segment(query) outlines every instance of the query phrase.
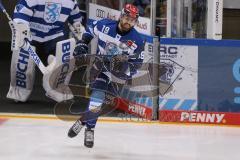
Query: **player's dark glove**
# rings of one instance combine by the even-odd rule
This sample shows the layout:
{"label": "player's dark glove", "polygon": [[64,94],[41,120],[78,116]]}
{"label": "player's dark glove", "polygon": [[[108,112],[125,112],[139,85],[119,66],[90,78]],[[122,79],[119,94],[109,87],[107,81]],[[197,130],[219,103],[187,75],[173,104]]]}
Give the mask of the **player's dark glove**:
{"label": "player's dark glove", "polygon": [[113,56],[113,58],[111,60],[111,70],[113,70],[117,72],[124,72],[127,68],[126,69],[126,64],[128,60],[128,55],[123,54],[119,55],[121,54]]}
{"label": "player's dark glove", "polygon": [[74,52],[73,56],[74,54],[74,57],[80,56],[84,54],[87,54],[88,52],[88,45],[82,41],[80,41],[82,40],[78,41],[75,48]]}
{"label": "player's dark glove", "polygon": [[129,56],[125,54],[120,54],[122,55],[117,55],[112,58],[111,65],[111,73],[117,77],[121,79],[126,80],[132,79],[132,76],[135,72],[134,65],[132,63],[128,62],[129,60]]}

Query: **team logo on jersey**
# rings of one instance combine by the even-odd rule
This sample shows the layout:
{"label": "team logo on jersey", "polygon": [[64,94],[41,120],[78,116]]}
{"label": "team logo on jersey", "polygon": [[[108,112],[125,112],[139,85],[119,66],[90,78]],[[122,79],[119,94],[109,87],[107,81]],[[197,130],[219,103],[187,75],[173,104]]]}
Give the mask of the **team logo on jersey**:
{"label": "team logo on jersey", "polygon": [[107,40],[105,48],[106,55],[111,55],[124,54],[131,55],[137,47],[136,43],[132,42],[134,41],[128,40],[123,40],[125,41],[120,41],[120,43],[118,45],[112,42],[108,42]]}
{"label": "team logo on jersey", "polygon": [[114,43],[110,42],[106,42],[105,51],[107,56],[108,55],[116,55],[121,53],[119,52],[121,52],[119,47]]}
{"label": "team logo on jersey", "polygon": [[47,23],[53,23],[57,21],[59,19],[61,10],[61,5],[60,3],[56,3],[48,2],[45,4],[44,19]]}

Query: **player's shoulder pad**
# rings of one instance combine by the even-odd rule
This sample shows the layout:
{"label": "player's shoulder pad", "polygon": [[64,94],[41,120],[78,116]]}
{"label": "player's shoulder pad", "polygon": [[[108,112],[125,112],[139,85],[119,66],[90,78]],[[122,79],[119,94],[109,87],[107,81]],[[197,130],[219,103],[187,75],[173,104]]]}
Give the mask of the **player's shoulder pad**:
{"label": "player's shoulder pad", "polygon": [[136,40],[136,41],[138,44],[139,45],[143,46],[144,45],[144,41],[141,34],[134,28],[131,30],[131,34]]}
{"label": "player's shoulder pad", "polygon": [[104,18],[106,19],[102,19],[97,22],[97,24],[101,26],[105,25],[109,25],[117,23],[118,22],[110,19]]}
{"label": "player's shoulder pad", "polygon": [[118,22],[110,19],[100,19],[102,20],[94,21],[93,24],[94,29],[96,27],[100,32],[102,29],[103,28],[106,26],[109,26],[114,24]]}

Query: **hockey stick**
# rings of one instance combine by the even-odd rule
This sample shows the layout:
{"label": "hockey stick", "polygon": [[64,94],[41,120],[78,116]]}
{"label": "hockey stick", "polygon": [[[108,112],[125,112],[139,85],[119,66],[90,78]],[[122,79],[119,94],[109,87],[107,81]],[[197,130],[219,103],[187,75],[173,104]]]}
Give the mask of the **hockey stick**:
{"label": "hockey stick", "polygon": [[[27,51],[28,51],[30,56],[38,67],[43,74],[45,74],[47,71],[46,67],[44,65],[39,57],[32,47],[28,39],[25,39],[25,43],[23,47],[22,48]],[[9,22],[13,23],[13,20],[12,19],[7,12],[2,3],[2,0],[0,0],[0,9],[6,16]]]}
{"label": "hockey stick", "polygon": [[74,30],[74,28],[75,28],[72,24],[68,23],[69,28],[71,32],[73,35],[73,36],[77,42],[78,41],[80,40],[76,34]]}

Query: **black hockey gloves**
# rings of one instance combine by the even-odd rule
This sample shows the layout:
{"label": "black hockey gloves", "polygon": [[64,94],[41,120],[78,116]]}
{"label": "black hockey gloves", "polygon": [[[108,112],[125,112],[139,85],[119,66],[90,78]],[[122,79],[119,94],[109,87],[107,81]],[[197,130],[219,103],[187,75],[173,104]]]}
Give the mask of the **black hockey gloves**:
{"label": "black hockey gloves", "polygon": [[83,54],[88,54],[88,45],[81,40],[77,42],[76,47],[74,51],[74,55],[73,53],[74,57],[81,56]]}

